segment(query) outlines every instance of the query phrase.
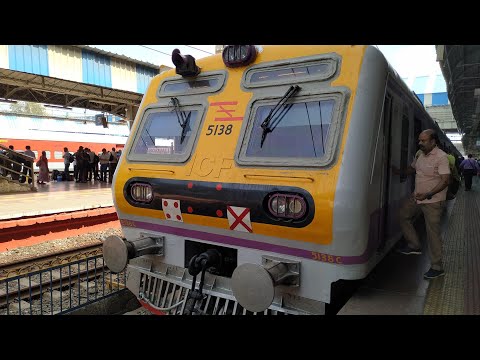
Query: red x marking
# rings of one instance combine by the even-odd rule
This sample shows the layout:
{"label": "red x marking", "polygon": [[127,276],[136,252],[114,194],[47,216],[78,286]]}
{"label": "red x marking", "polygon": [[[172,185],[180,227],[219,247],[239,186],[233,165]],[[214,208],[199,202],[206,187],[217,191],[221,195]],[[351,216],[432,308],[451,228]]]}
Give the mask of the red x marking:
{"label": "red x marking", "polygon": [[227,206],[227,209],[230,213],[235,219],[235,220],[231,226],[230,227],[231,230],[235,230],[233,229],[239,224],[243,225],[249,232],[253,232],[253,231],[248,225],[243,222],[243,218],[248,214],[249,210],[247,207],[241,214],[237,216],[237,214],[229,207],[231,206]]}

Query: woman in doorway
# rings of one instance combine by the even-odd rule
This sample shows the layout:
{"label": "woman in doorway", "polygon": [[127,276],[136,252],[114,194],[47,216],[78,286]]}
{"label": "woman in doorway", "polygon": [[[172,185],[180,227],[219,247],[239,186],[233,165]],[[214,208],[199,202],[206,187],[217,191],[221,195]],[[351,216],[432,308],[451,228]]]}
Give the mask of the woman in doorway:
{"label": "woman in doorway", "polygon": [[48,160],[46,156],[46,152],[42,150],[42,154],[36,164],[39,168],[39,176],[37,182],[40,184],[44,184],[49,181],[49,175]]}

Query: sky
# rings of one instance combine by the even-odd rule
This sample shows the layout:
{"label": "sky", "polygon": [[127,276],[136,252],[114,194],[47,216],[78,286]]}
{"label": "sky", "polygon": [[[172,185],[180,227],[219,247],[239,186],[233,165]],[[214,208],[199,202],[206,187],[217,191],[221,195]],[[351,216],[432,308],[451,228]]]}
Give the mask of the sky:
{"label": "sky", "polygon": [[439,63],[436,60],[436,54],[435,45],[378,45],[379,50],[383,53],[389,62],[402,78],[408,77],[407,78],[430,75],[442,75]]}
{"label": "sky", "polygon": [[[385,56],[389,62],[399,74],[401,78],[408,78],[406,82],[409,85],[413,84],[413,79],[418,76],[436,75],[441,74],[439,63],[436,60],[436,53],[434,45],[375,45]],[[191,55],[197,59],[214,54],[215,49],[215,45],[89,45],[103,50],[122,55],[158,66],[163,65],[174,67],[171,61],[171,54],[173,49],[178,48],[182,54],[187,54]],[[95,113],[81,109],[74,109],[74,112],[82,112],[86,115],[91,115]]]}
{"label": "sky", "polygon": [[[376,45],[378,49],[382,52],[393,67],[399,74],[403,78],[441,74],[440,66],[436,59],[435,45]],[[173,67],[171,60],[171,53],[174,48],[180,49],[181,53],[191,55],[197,59],[213,54],[215,50],[215,45],[90,45],[110,52],[124,55],[139,60],[151,63],[158,66],[165,65]]]}
{"label": "sky", "polygon": [[178,48],[182,54],[187,54],[191,55],[197,59],[214,54],[215,50],[215,45],[89,45],[103,50],[118,54],[127,56],[134,59],[147,62],[157,66],[164,65],[171,67],[175,67],[174,66],[171,60],[171,56],[173,49]]}

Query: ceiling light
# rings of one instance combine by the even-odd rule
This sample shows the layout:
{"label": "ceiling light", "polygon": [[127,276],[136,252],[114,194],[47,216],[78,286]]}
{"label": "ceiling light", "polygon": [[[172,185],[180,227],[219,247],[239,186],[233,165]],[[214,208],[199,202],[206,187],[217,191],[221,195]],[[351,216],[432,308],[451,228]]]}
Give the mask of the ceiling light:
{"label": "ceiling light", "polygon": [[13,103],[14,104],[18,102],[14,100],[12,100],[2,98],[0,98],[0,102],[11,103]]}
{"label": "ceiling light", "polygon": [[44,107],[54,108],[57,109],[72,110],[74,110],[70,107],[59,105],[53,105],[45,104]]}
{"label": "ceiling light", "polygon": [[114,106],[119,105],[116,103],[108,102],[101,100],[93,100],[91,99],[88,101],[97,103],[102,104]]}

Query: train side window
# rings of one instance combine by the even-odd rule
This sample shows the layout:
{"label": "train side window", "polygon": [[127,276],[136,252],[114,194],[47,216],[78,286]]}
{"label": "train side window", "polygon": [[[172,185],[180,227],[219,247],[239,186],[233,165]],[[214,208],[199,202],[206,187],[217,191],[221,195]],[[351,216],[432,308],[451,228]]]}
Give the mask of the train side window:
{"label": "train side window", "polygon": [[166,84],[163,90],[166,93],[184,93],[194,89],[206,89],[211,88],[216,86],[219,80],[215,78],[209,79],[202,79],[183,82],[178,82],[174,83]]}
{"label": "train side window", "polygon": [[274,85],[293,82],[297,83],[309,81],[322,81],[331,79],[336,74],[339,67],[340,59],[337,55],[333,54],[311,57],[305,57],[294,59],[287,64],[283,61],[272,62],[252,67],[245,72],[243,81],[245,88],[251,88]]}
{"label": "train side window", "polygon": [[[247,127],[237,160],[241,164],[259,164],[285,166],[318,166],[325,165],[332,156],[335,137],[332,128],[338,129],[340,110],[344,105],[342,94],[330,93],[319,96],[300,99],[295,99],[292,104],[283,108],[279,115],[273,117],[269,124],[270,131],[265,133],[261,125],[272,109],[277,104],[267,100],[259,101],[253,106],[251,118]],[[262,145],[262,137],[264,137],[264,141]]]}
{"label": "train side window", "polygon": [[185,130],[181,125],[180,120],[184,121],[182,117],[179,121],[176,113],[171,107],[167,108],[152,108],[147,110],[144,114],[139,130],[136,135],[132,148],[128,156],[128,160],[153,161],[180,162],[186,161],[190,155],[198,131],[200,120],[203,114],[202,109],[198,106],[184,106],[180,105],[180,110],[184,113],[186,121]]}
{"label": "train side window", "polygon": [[38,151],[33,150],[35,151],[33,151],[35,158],[38,158]]}
{"label": "train side window", "polygon": [[186,95],[208,93],[218,92],[223,86],[225,82],[226,74],[225,72],[215,72],[213,73],[209,73],[203,76],[199,76],[195,78],[189,79],[180,78],[172,80],[170,78],[161,83],[157,95],[159,97],[164,97],[178,95]]}
{"label": "train side window", "polygon": [[49,159],[51,158],[51,152],[47,150],[46,152],[46,156],[48,160]]}
{"label": "train side window", "polygon": [[59,151],[55,151],[54,154],[54,159],[63,159],[63,152]]}
{"label": "train side window", "polygon": [[[408,150],[409,142],[409,133],[410,135],[409,126],[409,120],[408,113],[404,111],[402,118],[401,150],[400,157],[400,164],[402,169],[406,169],[409,164]],[[400,183],[407,181],[407,175],[403,174],[404,175],[400,175]]]}

